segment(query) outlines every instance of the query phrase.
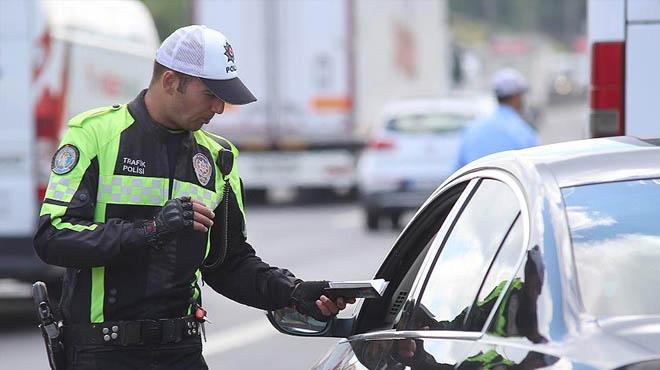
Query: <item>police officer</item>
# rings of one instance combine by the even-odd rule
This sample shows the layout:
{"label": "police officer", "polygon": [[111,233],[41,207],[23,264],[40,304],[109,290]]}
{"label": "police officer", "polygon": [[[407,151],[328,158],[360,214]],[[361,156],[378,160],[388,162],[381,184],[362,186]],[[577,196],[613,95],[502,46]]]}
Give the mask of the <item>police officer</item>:
{"label": "police officer", "polygon": [[261,260],[246,240],[242,182],[233,161],[239,152],[230,142],[200,130],[215,115],[223,112],[226,103],[238,105],[254,102],[255,98],[238,77],[233,48],[222,33],[203,26],[189,26],[178,29],[165,40],[157,52],[150,86],[128,104],[95,109],[73,117],[52,162],[52,171],[34,241],[36,252],[47,263],[66,267],[61,303],[69,369],[207,369],[201,353],[202,305],[200,285],[204,282],[218,292],[238,302],[262,309],[292,307],[319,320],[328,320],[352,301],[338,298],[334,301],[322,295],[326,281],[302,281],[287,270],[270,266]]}
{"label": "police officer", "polygon": [[528,89],[526,81],[518,71],[510,68],[500,70],[493,76],[492,87],[498,101],[498,107],[490,116],[483,119],[478,119],[468,124],[462,135],[462,139],[454,168],[460,168],[474,160],[489,154],[507,150],[521,149],[538,145],[539,141],[535,131],[521,116],[523,108],[523,95]]}

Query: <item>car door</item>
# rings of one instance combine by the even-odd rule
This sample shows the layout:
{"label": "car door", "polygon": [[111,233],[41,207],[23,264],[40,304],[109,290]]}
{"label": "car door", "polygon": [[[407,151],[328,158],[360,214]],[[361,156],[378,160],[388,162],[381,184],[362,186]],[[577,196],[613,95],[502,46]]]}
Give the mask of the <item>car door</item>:
{"label": "car door", "polygon": [[436,247],[438,238],[442,238],[470,191],[467,181],[454,186],[438,195],[419,211],[411,223],[398,239],[376,276],[388,280],[389,284],[383,299],[371,299],[363,301],[355,324],[354,333],[359,333],[337,344],[313,369],[386,369],[398,363],[390,357],[399,350],[399,342],[394,335],[397,323],[400,319],[403,305],[413,289],[413,285],[418,279],[418,275],[428,261],[429,252]]}
{"label": "car door", "polygon": [[[399,344],[394,347],[400,352],[389,355],[401,358],[403,352],[408,358],[408,366],[421,369],[430,368],[453,368],[461,365],[470,354],[498,298],[484,305],[478,299],[481,288],[492,262],[498,251],[508,240],[517,247],[518,253],[522,253],[523,244],[517,228],[512,227],[521,219],[522,197],[508,177],[500,178],[473,178],[470,193],[447,232],[436,239],[438,246],[434,259],[420,277],[420,281],[403,314],[398,327],[400,334]],[[516,231],[516,235],[511,234],[512,229]]]}
{"label": "car door", "polygon": [[[419,369],[432,368],[452,368],[463,360],[481,333],[454,319],[462,313],[464,319],[476,298],[491,261],[520,213],[520,197],[514,193],[510,186],[499,180],[477,178],[461,183],[446,191],[423,208],[404,232],[376,276],[391,280],[385,297],[389,304],[372,300],[365,301],[358,317],[356,335],[339,344],[315,369],[381,369],[410,367]],[[432,327],[428,319],[446,322],[455,321],[456,326]]]}

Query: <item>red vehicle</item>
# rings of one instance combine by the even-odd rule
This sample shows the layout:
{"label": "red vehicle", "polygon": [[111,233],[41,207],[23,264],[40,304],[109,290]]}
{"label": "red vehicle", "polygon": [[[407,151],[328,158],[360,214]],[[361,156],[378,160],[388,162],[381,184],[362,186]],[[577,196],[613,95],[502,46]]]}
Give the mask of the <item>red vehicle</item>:
{"label": "red vehicle", "polygon": [[624,135],[631,135],[645,138],[660,137],[660,125],[657,121],[657,87],[660,83],[660,50],[657,46],[657,41],[660,37],[660,2],[648,0],[589,0],[588,5],[588,34],[591,57],[591,114],[587,131],[588,136],[593,137]]}

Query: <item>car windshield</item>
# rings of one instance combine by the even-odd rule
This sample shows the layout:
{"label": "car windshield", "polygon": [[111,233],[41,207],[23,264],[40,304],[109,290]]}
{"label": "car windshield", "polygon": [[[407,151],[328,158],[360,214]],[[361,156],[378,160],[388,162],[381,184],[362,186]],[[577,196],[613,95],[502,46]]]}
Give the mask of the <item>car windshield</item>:
{"label": "car windshield", "polygon": [[587,312],[597,316],[660,314],[660,297],[655,290],[660,284],[660,275],[657,270],[660,265],[660,229],[657,224],[660,219],[660,179],[649,179],[596,184],[564,188],[562,192],[565,203],[570,229],[579,285],[583,303]]}
{"label": "car windshield", "polygon": [[468,122],[474,118],[475,115],[450,113],[438,113],[434,114],[424,114],[400,116],[390,120],[387,124],[388,131],[411,133],[445,133],[460,130]]}

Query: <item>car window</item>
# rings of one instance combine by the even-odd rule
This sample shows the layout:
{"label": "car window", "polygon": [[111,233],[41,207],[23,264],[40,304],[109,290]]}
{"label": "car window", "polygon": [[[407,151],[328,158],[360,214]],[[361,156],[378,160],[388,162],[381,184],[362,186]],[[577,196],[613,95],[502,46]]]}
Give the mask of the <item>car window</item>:
{"label": "car window", "polygon": [[443,133],[457,131],[463,128],[467,122],[474,119],[475,115],[469,114],[443,113],[435,113],[433,114],[423,114],[402,116],[389,120],[386,127],[389,131],[411,133]]}
{"label": "car window", "polygon": [[[499,297],[506,292],[507,285],[514,275],[516,265],[522,253],[523,241],[523,229],[520,213],[509,231],[492,264],[483,283],[476,300],[469,311],[466,322],[466,326],[475,331],[480,331],[486,323],[488,317],[495,306]],[[518,281],[514,281],[511,285],[518,285]],[[502,319],[496,316],[495,320]]]}
{"label": "car window", "polygon": [[660,314],[660,297],[656,292],[656,287],[660,286],[660,275],[657,270],[660,265],[660,229],[657,224],[660,217],[660,179],[649,179],[595,184],[563,188],[562,193],[566,207],[580,292],[585,311],[596,316]]}
{"label": "car window", "polygon": [[470,192],[465,190],[470,182],[466,181],[458,184],[447,190],[440,196],[421,209],[415,218],[401,235],[376,275],[390,282],[382,299],[369,299],[364,301],[358,317],[355,333],[363,333],[378,330],[385,330],[397,326],[403,309],[407,304],[411,290],[421,267],[438,234],[444,234],[449,229],[448,225],[458,212],[459,206],[467,197]]}
{"label": "car window", "polygon": [[466,315],[474,300],[489,266],[498,248],[501,244],[520,210],[516,196],[508,186],[500,181],[485,179],[477,187],[446,238],[432,269],[419,303],[415,308],[408,329],[457,330],[469,330],[465,325]]}

